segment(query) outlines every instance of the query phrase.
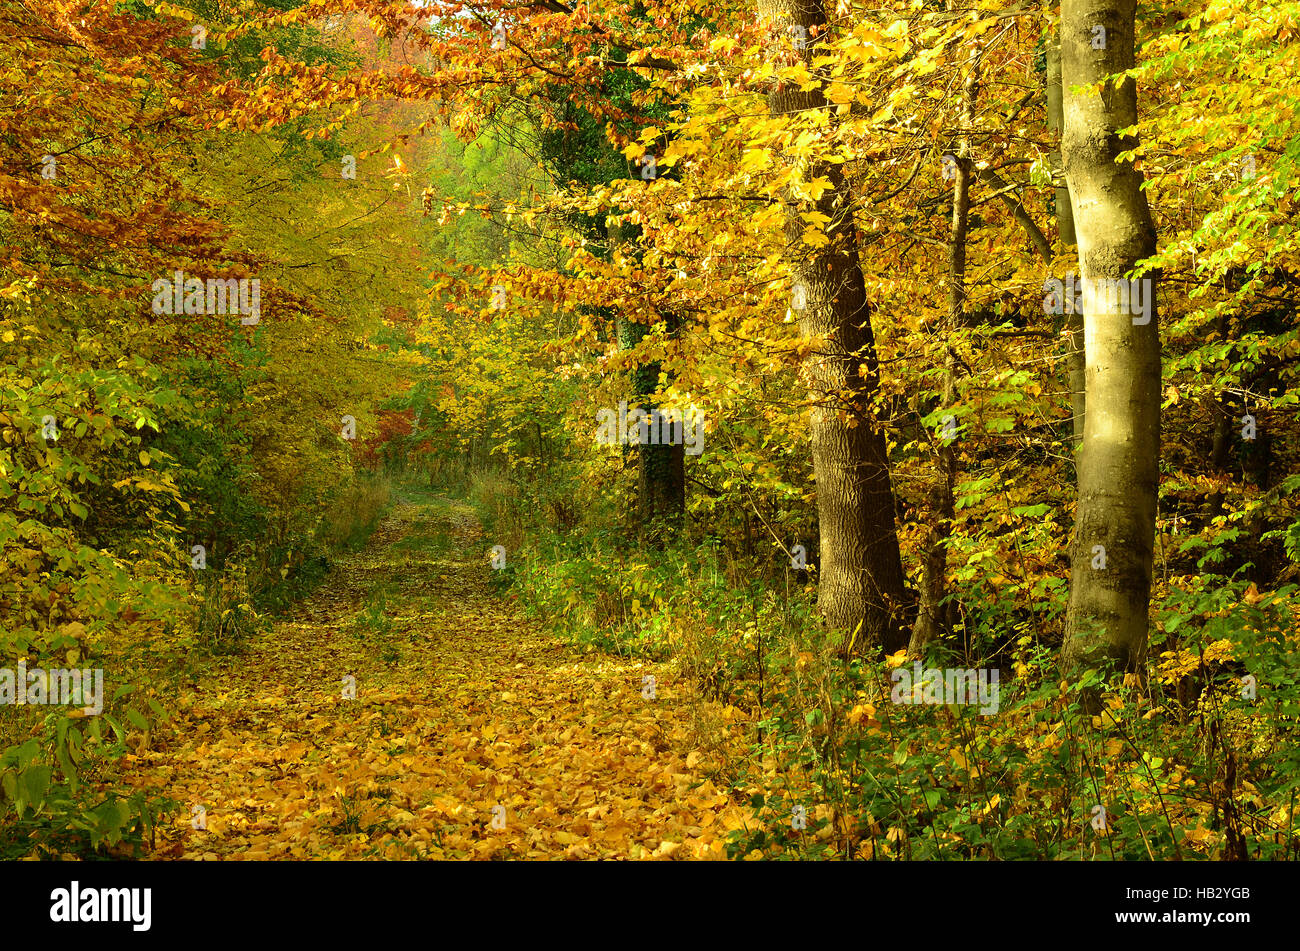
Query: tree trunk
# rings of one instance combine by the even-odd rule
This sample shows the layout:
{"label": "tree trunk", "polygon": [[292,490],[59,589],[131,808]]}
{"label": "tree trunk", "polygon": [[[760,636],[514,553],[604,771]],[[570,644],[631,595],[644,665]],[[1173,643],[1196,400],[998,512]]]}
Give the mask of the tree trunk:
{"label": "tree trunk", "polygon": [[[676,440],[637,445],[638,469],[638,505],[637,536],[657,544],[668,540],[680,531],[684,518],[685,492],[685,432],[682,424],[674,423],[672,427]],[[653,398],[658,390],[661,366],[657,360],[637,366],[630,374],[632,384],[628,410],[628,433],[635,431],[636,423],[632,418],[632,406],[639,406],[641,418],[662,408]],[[632,322],[620,314],[615,314],[616,341],[621,349],[632,350],[649,332],[649,326]],[[628,239],[623,227],[609,226],[607,230],[611,256],[616,248]],[[664,315],[665,330],[671,335],[677,333],[678,321],[674,314]],[[656,424],[649,429],[656,436],[669,436]]]}
{"label": "tree trunk", "polygon": [[[681,423],[673,423],[675,442],[656,442],[636,445],[638,461],[638,536],[662,543],[681,529],[684,514],[685,488],[684,461],[685,457],[684,434]],[[631,371],[632,391],[629,398],[628,423],[629,436],[636,430],[636,422],[631,411],[634,405],[641,410],[638,419],[653,413],[661,408],[653,397],[657,390],[661,365],[656,361],[642,364]],[[633,349],[649,331],[647,325],[632,322],[621,316],[616,317],[617,337],[621,349]],[[658,426],[651,426],[650,432],[665,435]]]}
{"label": "tree trunk", "polygon": [[[873,645],[891,652],[907,647],[906,594],[898,542],[885,434],[876,424],[871,404],[878,387],[876,354],[852,208],[853,197],[840,165],[812,158],[803,175],[808,180],[824,176],[831,185],[810,208],[786,196],[786,240],[796,293],[801,299],[800,330],[804,336],[825,341],[806,360],[804,374],[816,403],[811,411],[810,432],[820,531],[819,609],[831,626],[856,633],[856,645]],[[806,58],[820,42],[828,21],[822,0],[762,0],[760,10],[772,20],[778,42],[788,42],[787,27],[803,28]],[[826,101],[819,87],[805,92],[794,85],[778,86],[769,96],[769,110],[774,115],[826,115]],[[828,216],[827,245],[815,249],[802,241],[805,224],[799,213],[813,211]]]}
{"label": "tree trunk", "polygon": [[[1155,276],[1145,277],[1149,318],[1134,316],[1115,293],[1094,294],[1084,305],[1087,408],[1082,456],[1077,467],[1079,492],[1070,597],[1063,660],[1067,669],[1113,660],[1127,670],[1139,670],[1146,648],[1156,512],[1160,426],[1161,354],[1154,296]],[[1156,238],[1140,175],[1130,162],[1116,163],[1116,155],[1135,146],[1134,138],[1119,136],[1117,130],[1137,124],[1135,81],[1108,82],[1101,92],[1086,87],[1134,65],[1135,0],[1062,0],[1062,48],[1064,97],[1063,158],[1075,219],[1081,276],[1086,285],[1099,279],[1119,279],[1156,250]],[[1104,29],[1104,48],[1095,48],[1100,27]]]}
{"label": "tree trunk", "polygon": [[[957,460],[951,437],[944,436],[941,429],[935,454],[938,479],[931,488],[930,524],[920,583],[920,603],[908,650],[909,657],[922,658],[928,645],[951,630],[951,611],[944,606],[948,546],[955,510],[954,494]],[[971,158],[969,138],[964,135],[959,138],[955,157],[954,184],[948,252],[948,316],[937,330],[938,339],[945,339],[952,329],[962,325],[966,298],[967,239],[970,211],[970,190],[974,166]],[[980,67],[980,49],[976,45],[970,56],[963,90],[962,129],[973,128]],[[954,353],[946,347],[941,405],[950,407],[954,394]]]}
{"label": "tree trunk", "polygon": [[[1073,444],[1076,450],[1082,446],[1086,405],[1086,367],[1083,340],[1083,315],[1070,308],[1064,316],[1067,359],[1067,377],[1071,395]],[[1068,188],[1061,178],[1061,153],[1052,152],[1048,159],[1054,181],[1062,182],[1055,189],[1054,208],[1059,240],[1063,258],[1072,259],[1076,238],[1072,204]],[[1047,116],[1048,128],[1060,137],[1063,127],[1063,94],[1061,76],[1061,54],[1059,33],[1050,39],[1047,51]]]}
{"label": "tree trunk", "polygon": [[[686,454],[684,425],[672,424],[671,433],[657,423],[650,426],[651,443],[637,444],[637,537],[659,545],[679,533],[686,510]],[[659,411],[660,407],[654,396],[659,390],[660,361],[652,361],[635,367],[630,374],[632,386],[628,401],[628,435],[636,433],[638,421]],[[634,349],[651,329],[644,323],[634,323],[622,314],[614,314],[615,334],[620,349]],[[616,248],[627,242],[629,236],[624,226],[606,226],[611,258]],[[677,318],[668,313],[663,322],[668,334],[677,334]],[[640,408],[640,413],[633,419],[632,407]]]}

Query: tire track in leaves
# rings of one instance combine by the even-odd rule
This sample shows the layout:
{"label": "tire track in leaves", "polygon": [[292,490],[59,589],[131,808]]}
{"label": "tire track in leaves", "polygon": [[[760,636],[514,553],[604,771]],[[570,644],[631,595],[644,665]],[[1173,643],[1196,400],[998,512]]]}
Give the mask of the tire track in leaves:
{"label": "tire track in leaves", "polygon": [[[195,859],[360,858],[722,858],[727,830],[751,822],[749,812],[703,775],[717,756],[692,749],[690,704],[666,666],[578,652],[528,623],[488,589],[484,542],[467,505],[401,503],[382,521],[366,550],[347,558],[294,614],[254,640],[247,652],[212,666],[190,694],[173,699],[174,729],[157,737],[155,748],[127,759],[126,780],[175,799],[183,809],[158,836],[154,857]],[[656,677],[655,699],[642,697],[645,676]],[[344,677],[355,678],[355,699],[344,699]],[[740,742],[739,725],[725,729]]]}

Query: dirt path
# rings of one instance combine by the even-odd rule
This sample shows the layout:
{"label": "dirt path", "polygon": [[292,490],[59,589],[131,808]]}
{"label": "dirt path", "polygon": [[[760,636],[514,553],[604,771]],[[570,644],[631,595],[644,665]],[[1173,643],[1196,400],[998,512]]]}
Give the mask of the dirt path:
{"label": "dirt path", "polygon": [[[173,699],[175,733],[164,733],[129,768],[126,781],[173,797],[184,811],[158,838],[155,858],[285,858],[724,857],[725,830],[741,825],[747,814],[701,774],[709,759],[693,748],[691,708],[665,667],[596,654],[583,655],[521,619],[513,607],[490,592],[478,524],[468,506],[443,501],[401,503],[383,520],[365,550],[345,559],[293,616],[257,638],[247,651],[208,670],[193,693]],[[641,696],[646,675],[656,676],[655,700]],[[344,699],[346,676],[355,678],[356,699]]]}

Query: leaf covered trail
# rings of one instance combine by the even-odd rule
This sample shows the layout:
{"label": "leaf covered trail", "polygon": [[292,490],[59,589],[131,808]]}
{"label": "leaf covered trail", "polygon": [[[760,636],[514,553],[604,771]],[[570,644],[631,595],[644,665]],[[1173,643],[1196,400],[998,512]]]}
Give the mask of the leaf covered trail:
{"label": "leaf covered trail", "polygon": [[[154,857],[225,859],[308,858],[723,857],[726,830],[744,824],[748,813],[701,772],[711,758],[694,751],[691,706],[665,666],[581,652],[540,631],[489,589],[478,523],[467,505],[405,501],[383,520],[364,551],[343,559],[317,591],[241,653],[210,667],[190,694],[173,699],[174,725],[128,765],[126,780],[177,800],[182,811],[158,836]],[[655,699],[643,698],[643,676],[656,677]],[[343,699],[347,676],[355,678],[356,699]]]}

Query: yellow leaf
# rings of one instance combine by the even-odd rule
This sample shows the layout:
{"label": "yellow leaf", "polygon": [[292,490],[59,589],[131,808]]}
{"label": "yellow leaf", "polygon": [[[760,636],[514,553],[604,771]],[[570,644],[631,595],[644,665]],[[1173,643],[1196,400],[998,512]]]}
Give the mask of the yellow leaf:
{"label": "yellow leaf", "polygon": [[856,725],[864,718],[870,720],[874,719],[875,707],[869,704],[858,704],[853,707],[847,718],[851,724]]}

